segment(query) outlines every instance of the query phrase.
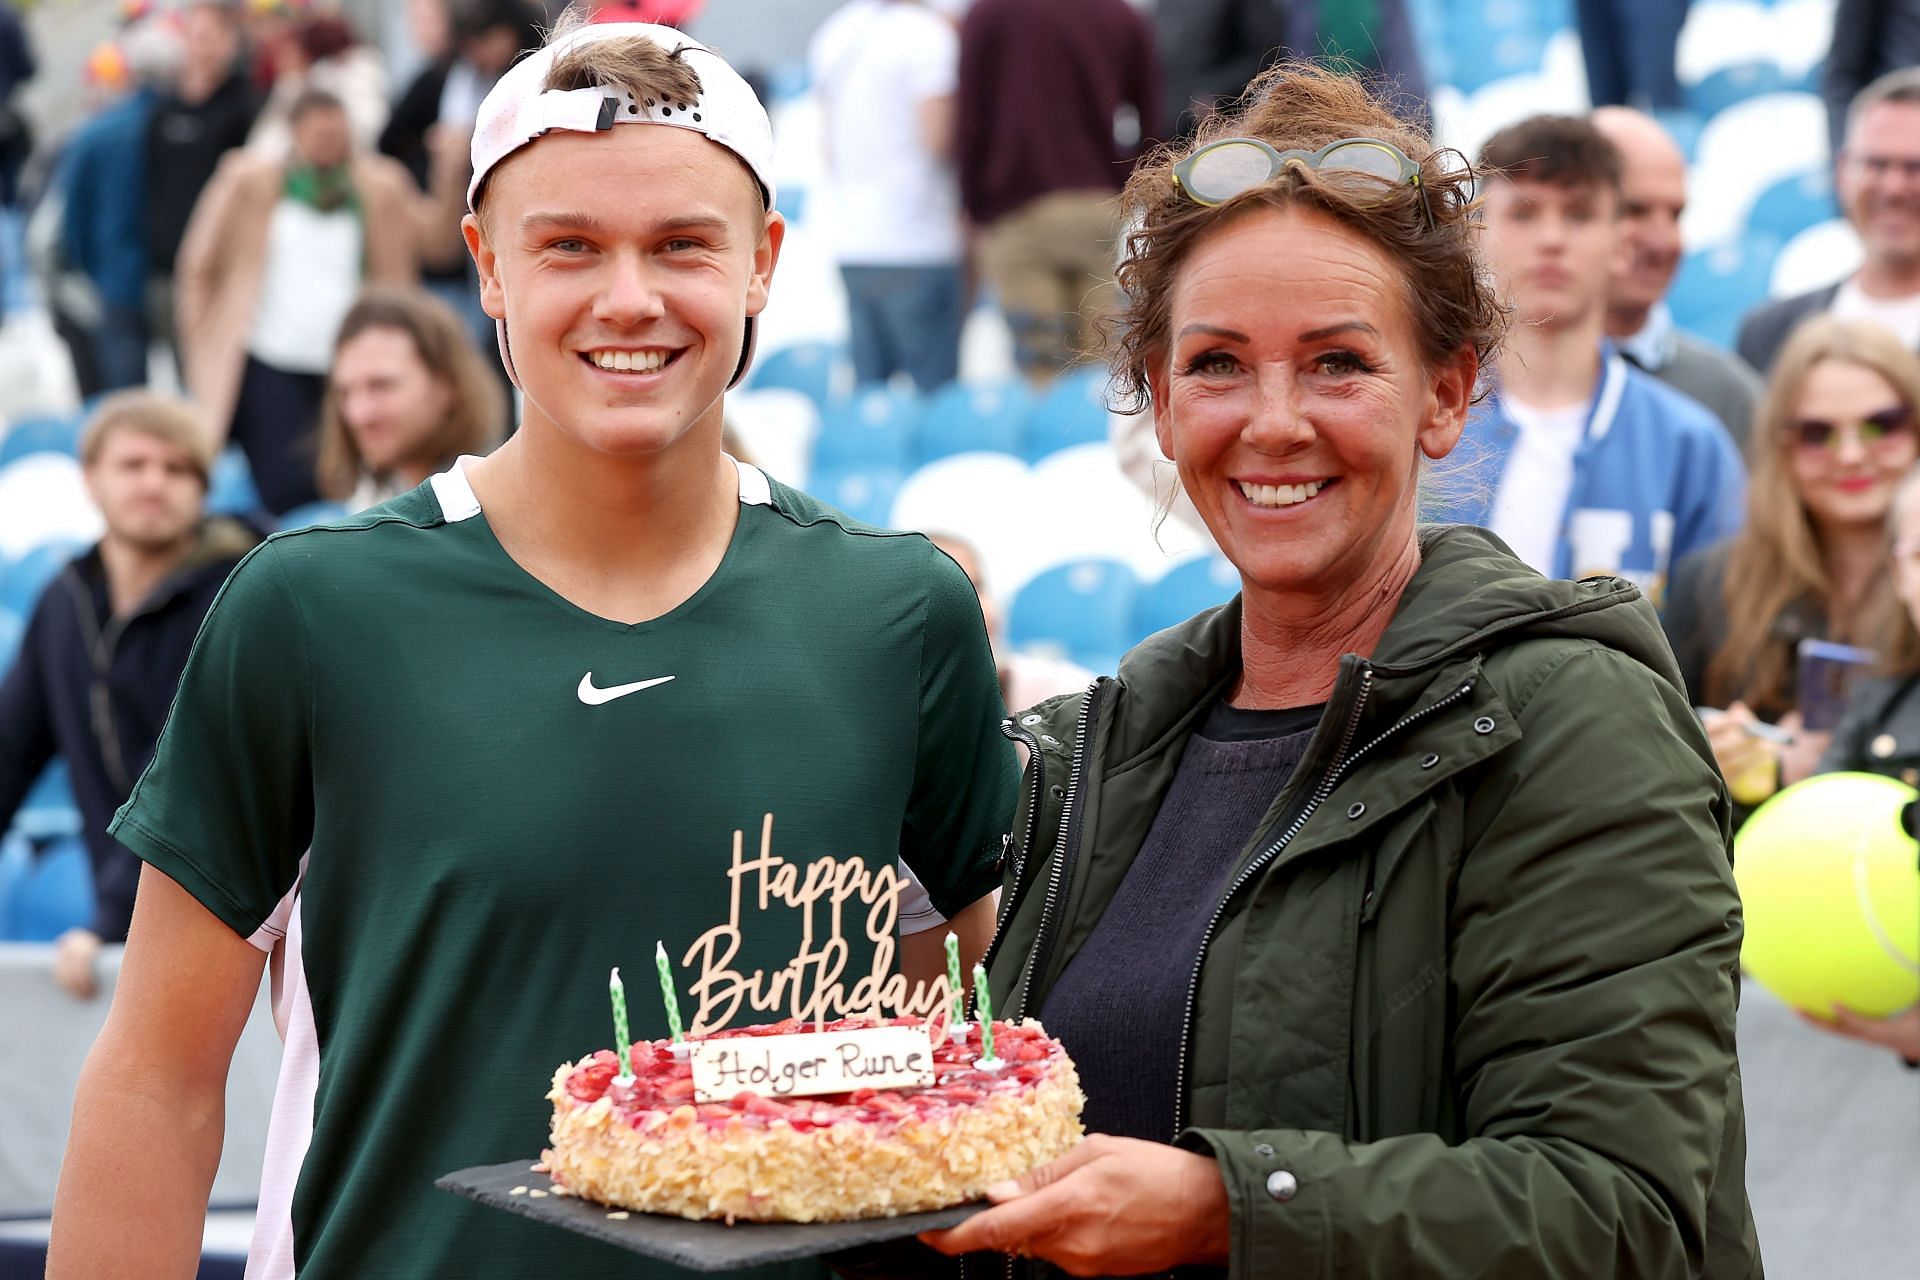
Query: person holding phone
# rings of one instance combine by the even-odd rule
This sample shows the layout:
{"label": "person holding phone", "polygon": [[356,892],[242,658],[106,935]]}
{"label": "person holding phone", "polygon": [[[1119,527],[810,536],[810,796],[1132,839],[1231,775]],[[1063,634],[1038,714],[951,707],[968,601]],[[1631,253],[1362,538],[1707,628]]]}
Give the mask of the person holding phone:
{"label": "person holding phone", "polygon": [[[1813,772],[1827,746],[1834,719],[1804,705],[1803,672],[1844,670],[1839,654],[1817,648],[1817,641],[1856,646],[1898,605],[1884,574],[1884,526],[1899,482],[1920,456],[1920,360],[1877,324],[1820,317],[1799,328],[1778,359],[1748,445],[1750,482],[1747,522],[1738,534],[1678,562],[1665,614],[1666,628],[1695,704],[1722,709],[1705,717],[1714,752],[1737,800],[1749,806]],[[1785,735],[1752,732],[1757,720],[1775,724]]]}

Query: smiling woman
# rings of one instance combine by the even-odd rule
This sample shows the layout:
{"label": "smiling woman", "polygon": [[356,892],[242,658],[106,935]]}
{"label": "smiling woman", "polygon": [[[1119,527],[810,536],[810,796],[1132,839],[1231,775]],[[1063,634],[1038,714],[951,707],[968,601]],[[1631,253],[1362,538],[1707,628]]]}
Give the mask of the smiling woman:
{"label": "smiling woman", "polygon": [[[1544,581],[1482,530],[1417,524],[1421,470],[1451,452],[1503,321],[1474,252],[1468,174],[1346,76],[1289,63],[1255,80],[1241,106],[1136,169],[1122,200],[1132,230],[1118,276],[1129,303],[1113,360],[1123,399],[1153,410],[1160,444],[1243,585],[1239,598],[1145,641],[1085,694],[1042,704],[1008,723],[1032,755],[1005,865],[1004,924],[989,964],[996,1007],[1043,1019],[1079,1065],[1091,1138],[1058,1163],[992,1192],[998,1206],[926,1241],[948,1254],[991,1248],[1094,1276],[1196,1266],[1232,1276],[1593,1275],[1744,1277],[1759,1267],[1741,1179],[1743,1124],[1733,1038],[1739,916],[1725,844],[1728,804],[1651,608],[1627,581]],[[1606,797],[1598,828],[1571,798]]]}

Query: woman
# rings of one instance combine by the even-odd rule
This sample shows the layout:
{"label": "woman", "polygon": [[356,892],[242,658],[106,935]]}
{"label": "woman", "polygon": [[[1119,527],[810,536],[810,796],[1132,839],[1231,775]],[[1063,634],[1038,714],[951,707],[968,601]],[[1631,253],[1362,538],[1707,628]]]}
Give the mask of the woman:
{"label": "woman", "polygon": [[[1826,744],[1831,722],[1806,728],[1800,708],[1797,647],[1804,638],[1859,644],[1897,607],[1884,579],[1884,530],[1893,491],[1920,453],[1914,413],[1920,405],[1920,362],[1880,325],[1821,316],[1796,329],[1776,364],[1749,443],[1750,484],[1747,526],[1738,535],[1677,564],[1665,622],[1694,703],[1728,710],[1725,716],[1709,716],[1709,736],[1719,762],[1742,804],[1753,804],[1811,772]],[[1755,720],[1774,721],[1793,738],[1787,744],[1755,735]]]}
{"label": "woman", "polygon": [[355,512],[412,489],[465,454],[484,455],[500,440],[506,406],[497,380],[468,339],[462,321],[442,302],[416,289],[369,289],[360,295],[341,323],[321,417],[317,481],[320,493]]}
{"label": "woman", "polygon": [[998,1249],[1086,1275],[1136,1274],[1192,1264],[1252,1276],[1741,1276],[1760,1266],[1741,1179],[1744,1131],[1733,1042],[1739,915],[1726,849],[1728,803],[1651,608],[1627,582],[1541,580],[1480,529],[1416,527],[1420,474],[1458,441],[1475,383],[1499,336],[1499,308],[1475,262],[1462,174],[1351,79],[1296,63],[1261,76],[1239,108],[1136,169],[1122,198],[1130,234],[1119,277],[1129,305],[1115,362],[1121,387],[1154,407],[1161,446],[1243,584],[1238,599],[1146,641],[1088,690],[1017,715],[1007,728],[1034,753],[1014,830],[990,979],[1001,1016],[1040,1016],[1080,1063],[1092,1137],[1059,1162],[989,1192],[999,1205],[925,1241],[948,1253]]}

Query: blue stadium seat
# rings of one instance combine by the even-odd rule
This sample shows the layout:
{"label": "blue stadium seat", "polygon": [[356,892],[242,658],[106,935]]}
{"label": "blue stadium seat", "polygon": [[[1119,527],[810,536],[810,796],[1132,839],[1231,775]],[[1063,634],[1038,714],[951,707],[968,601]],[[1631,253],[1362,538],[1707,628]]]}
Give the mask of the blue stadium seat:
{"label": "blue stadium seat", "polygon": [[1705,123],[1703,116],[1689,109],[1654,111],[1657,121],[1673,140],[1690,166],[1697,159],[1699,139]]}
{"label": "blue stadium seat", "polygon": [[259,510],[260,502],[247,458],[237,446],[229,446],[218,455],[212,468],[207,505],[210,512],[233,515],[251,513]]}
{"label": "blue stadium seat", "polygon": [[77,418],[40,417],[24,419],[10,425],[0,436],[0,467],[33,453],[47,452],[76,456],[81,423]]}
{"label": "blue stadium seat", "polygon": [[1027,424],[1026,445],[1028,458],[1035,461],[1058,450],[1078,445],[1103,442],[1108,439],[1108,411],[1106,403],[1107,373],[1104,368],[1084,368],[1062,373],[1035,404]]}
{"label": "blue stadium seat", "polygon": [[1689,108],[1705,119],[1747,99],[1767,93],[1781,92],[1791,88],[1788,78],[1777,64],[1765,61],[1750,61],[1727,66],[1711,73],[1685,90]]}
{"label": "blue stadium seat", "polygon": [[882,527],[888,527],[895,495],[906,478],[906,472],[899,466],[885,463],[856,463],[815,467],[807,490],[818,498],[859,521]]}
{"label": "blue stadium seat", "polygon": [[64,759],[56,757],[40,774],[16,811],[12,831],[33,841],[45,841],[80,833],[81,822],[72,792],[68,769]]}
{"label": "blue stadium seat", "polygon": [[70,928],[91,923],[96,909],[90,863],[84,842],[75,835],[53,842],[36,857],[27,852],[26,842],[10,841],[0,852],[0,899],[5,905],[4,918],[0,918],[0,939],[28,942],[50,942]]}
{"label": "blue stadium seat", "polygon": [[1241,590],[1239,573],[1230,562],[1219,556],[1207,556],[1186,561],[1171,569],[1157,581],[1141,588],[1135,604],[1133,642],[1184,621],[1205,610],[1223,603]]}
{"label": "blue stadium seat", "polygon": [[279,528],[284,531],[337,521],[347,517],[347,509],[340,503],[323,500],[301,505],[286,512],[279,519]]}
{"label": "blue stadium seat", "polygon": [[1678,326],[1729,350],[1736,338],[1741,315],[1768,297],[1771,268],[1780,245],[1772,237],[1758,236],[1697,251],[1685,257],[1668,298]]}
{"label": "blue stadium seat", "polygon": [[1776,181],[1758,196],[1747,216],[1746,227],[1749,234],[1772,237],[1783,244],[1801,232],[1835,217],[1838,213],[1830,172],[1823,168]]}
{"label": "blue stadium seat", "polygon": [[887,464],[905,469],[911,463],[912,447],[924,409],[914,392],[873,385],[858,391],[849,399],[835,401],[823,407],[819,431],[814,447],[814,466],[828,467],[858,464]]}
{"label": "blue stadium seat", "polygon": [[991,383],[950,383],[932,395],[918,433],[916,457],[922,464],[960,453],[982,451],[1020,455],[1025,426],[1035,398],[1024,381],[1011,380]]}
{"label": "blue stadium seat", "polygon": [[24,617],[30,616],[34,606],[48,584],[83,548],[81,544],[55,540],[35,547],[10,565],[0,564],[0,607]]}
{"label": "blue stadium seat", "polygon": [[1133,611],[1139,586],[1129,566],[1114,560],[1088,559],[1057,566],[1031,579],[1016,594],[1009,615],[1008,637],[1013,646],[1063,656],[1094,671],[1112,671],[1134,635]]}
{"label": "blue stadium seat", "polygon": [[791,345],[775,351],[763,353],[757,358],[749,377],[748,386],[756,390],[779,388],[801,391],[823,408],[834,395],[848,361],[845,347],[820,341]]}
{"label": "blue stadium seat", "polygon": [[25,632],[25,619],[19,612],[6,608],[0,608],[0,678],[4,678],[4,674],[10,667],[17,653]]}

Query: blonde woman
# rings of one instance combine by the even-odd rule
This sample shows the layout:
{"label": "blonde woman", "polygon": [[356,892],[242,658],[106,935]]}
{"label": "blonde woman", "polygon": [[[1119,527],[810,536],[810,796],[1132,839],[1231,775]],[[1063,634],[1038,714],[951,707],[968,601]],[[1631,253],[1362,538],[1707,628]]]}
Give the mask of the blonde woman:
{"label": "blonde woman", "polygon": [[[1709,718],[1709,736],[1720,764],[1742,802],[1751,803],[1812,772],[1831,734],[1803,725],[1797,677],[1797,646],[1807,638],[1866,645],[1895,601],[1886,581],[1884,529],[1896,488],[1920,454],[1915,414],[1920,405],[1920,360],[1876,324],[1821,316],[1796,330],[1776,364],[1749,443],[1750,485],[1747,524],[1738,535],[1679,562],[1665,622],[1694,703],[1727,711]],[[1751,726],[1771,721],[1784,732],[1763,736]]]}

